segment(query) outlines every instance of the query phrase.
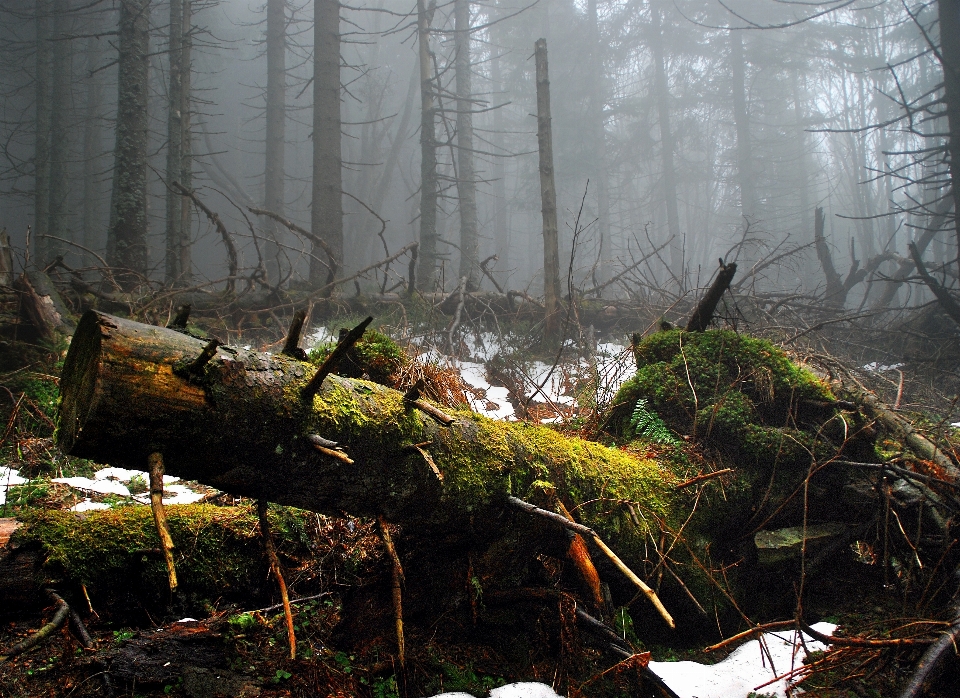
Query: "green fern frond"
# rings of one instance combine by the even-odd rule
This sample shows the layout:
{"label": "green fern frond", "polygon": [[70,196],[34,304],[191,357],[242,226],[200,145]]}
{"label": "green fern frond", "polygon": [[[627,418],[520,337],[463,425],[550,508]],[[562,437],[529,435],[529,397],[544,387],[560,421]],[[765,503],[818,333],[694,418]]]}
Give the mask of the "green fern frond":
{"label": "green fern frond", "polygon": [[666,425],[656,412],[651,409],[646,398],[639,398],[635,406],[630,421],[634,435],[650,442],[667,445],[680,445],[680,441],[672,434]]}

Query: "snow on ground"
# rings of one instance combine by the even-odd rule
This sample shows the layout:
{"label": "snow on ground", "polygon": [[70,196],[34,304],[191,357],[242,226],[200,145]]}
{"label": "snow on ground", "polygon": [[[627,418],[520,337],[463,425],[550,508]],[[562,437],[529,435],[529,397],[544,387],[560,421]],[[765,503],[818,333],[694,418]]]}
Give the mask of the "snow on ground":
{"label": "snow on ground", "polygon": [[[141,504],[149,504],[149,492],[131,493],[130,486],[132,481],[137,480],[138,489],[149,486],[149,476],[146,472],[115,467],[108,467],[95,472],[93,478],[75,477],[54,478],[53,482],[66,484],[75,489],[84,492],[128,497]],[[164,504],[168,505],[193,503],[202,499],[205,494],[197,493],[184,484],[172,484],[180,482],[178,477],[164,475]],[[110,508],[108,504],[94,502],[88,497],[70,509],[74,511],[85,511]]]}
{"label": "snow on ground", "polygon": [[0,466],[0,505],[5,504],[7,492],[10,487],[21,485],[27,483],[27,479],[20,476],[17,470],[4,466]]}
{"label": "snow on ground", "polygon": [[[650,662],[649,668],[657,675],[681,698],[746,698],[751,694],[768,695],[783,698],[801,693],[799,689],[792,688],[792,683],[799,678],[794,672],[802,666],[806,653],[825,650],[826,646],[804,634],[801,643],[795,631],[765,632],[760,639],[747,642],[718,664],[706,665],[690,661],[668,662]],[[492,690],[488,698],[559,698],[548,685],[538,683],[515,683]],[[821,622],[811,626],[820,633],[831,635],[838,627],[832,623]],[[431,698],[468,698],[468,693],[445,693]]]}
{"label": "snow on ground", "polygon": [[[741,646],[722,661],[711,666],[688,661],[676,662],[650,662],[649,668],[662,678],[668,686],[682,698],[744,698],[752,692],[786,698],[793,682],[785,676],[802,666],[806,653],[825,650],[826,646],[804,634],[802,644],[795,631],[765,632],[761,639],[751,641]],[[814,630],[829,635],[835,632],[837,625],[822,622],[812,626]],[[799,692],[794,688],[792,694]]]}

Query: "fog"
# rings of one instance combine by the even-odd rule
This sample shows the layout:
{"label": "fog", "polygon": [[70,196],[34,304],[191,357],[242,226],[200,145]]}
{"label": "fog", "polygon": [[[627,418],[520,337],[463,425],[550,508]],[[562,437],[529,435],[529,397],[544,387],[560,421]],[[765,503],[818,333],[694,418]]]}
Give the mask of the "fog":
{"label": "fog", "polygon": [[[473,162],[479,261],[488,260],[479,284],[543,294],[543,253],[533,42],[544,37],[548,47],[561,271],[580,289],[591,289],[631,267],[633,271],[602,290],[607,298],[683,293],[707,283],[720,259],[759,269],[748,284],[766,292],[822,294],[826,285],[823,258],[814,247],[815,209],[824,209],[824,242],[839,277],[866,272],[840,303],[855,307],[907,256],[906,243],[927,227],[949,188],[942,84],[935,5],[864,2],[806,4],[766,1],[586,2],[469,2],[471,95],[458,94],[455,2],[437,4],[429,31],[438,184],[436,289],[454,290],[461,275],[461,169]],[[31,229],[31,262],[42,267],[60,253],[71,268],[98,266],[108,259],[117,116],[118,2],[4,0],[0,22],[0,156],[0,218],[23,265]],[[221,217],[239,249],[238,275],[250,275],[262,259],[266,284],[285,287],[308,279],[310,245],[304,237],[240,208],[267,207],[320,236],[313,221],[314,2],[281,2],[285,23],[281,203],[266,205],[267,6],[246,0],[191,1],[189,78],[192,187],[206,206]],[[422,135],[417,6],[408,0],[340,5],[340,88],[343,257],[339,279],[420,240]],[[149,12],[146,275],[156,286],[172,279],[165,277],[170,7],[167,1],[127,0]],[[229,274],[223,237],[196,206],[190,206],[190,283],[211,283]],[[37,145],[62,150],[64,183],[38,188]],[[38,250],[37,196],[62,197],[48,233],[88,248],[56,241]],[[928,245],[925,256],[935,265],[947,260],[947,233],[941,231]],[[473,151],[464,150],[457,125],[466,103],[473,119]],[[60,62],[38,89],[39,45]],[[37,40],[45,20],[53,39]],[[387,287],[368,274],[361,285]],[[53,107],[53,128],[39,111]]]}

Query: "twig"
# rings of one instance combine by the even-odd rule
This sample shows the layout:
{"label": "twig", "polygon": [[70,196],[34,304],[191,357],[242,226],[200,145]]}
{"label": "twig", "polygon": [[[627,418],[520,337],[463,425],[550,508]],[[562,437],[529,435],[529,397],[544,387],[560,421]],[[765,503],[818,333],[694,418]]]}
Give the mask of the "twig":
{"label": "twig", "polygon": [[294,314],[281,354],[303,360],[306,360],[306,354],[299,346],[300,339],[306,317],[306,311],[300,310]]}
{"label": "twig", "polygon": [[174,545],[170,532],[163,503],[163,488],[164,464],[162,456],[159,452],[153,452],[148,457],[148,464],[150,483],[150,497],[151,507],[155,524],[160,540],[167,571],[169,589],[172,597],[176,592],[178,585],[177,576],[173,554]]}
{"label": "twig", "polygon": [[398,651],[398,657],[401,667],[405,666],[405,649],[404,630],[402,614],[402,584],[404,580],[404,573],[385,519],[382,515],[377,518],[382,537],[392,563],[392,596],[394,609]]}
{"label": "twig", "polygon": [[734,472],[734,468],[727,468],[699,475],[675,486],[677,490],[691,486],[700,482]]}
{"label": "twig", "polygon": [[199,198],[195,192],[186,188],[177,181],[173,181],[172,186],[185,196],[191,199],[196,206],[202,210],[207,217],[214,225],[220,234],[227,249],[229,273],[227,283],[227,292],[231,294],[235,293],[235,279],[238,275],[238,256],[236,247],[230,235],[218,214],[209,209]]}
{"label": "twig", "polygon": [[510,505],[522,510],[528,514],[540,516],[548,519],[572,531],[595,539],[597,535],[593,529],[573,521],[569,519],[561,514],[541,508],[516,497],[508,496],[507,501]]}
{"label": "twig", "polygon": [[296,658],[296,640],[293,622],[293,618],[287,589],[271,534],[267,512],[267,501],[262,499],[257,502],[258,514],[261,534],[272,572],[277,580],[281,596],[287,628],[291,661]]}

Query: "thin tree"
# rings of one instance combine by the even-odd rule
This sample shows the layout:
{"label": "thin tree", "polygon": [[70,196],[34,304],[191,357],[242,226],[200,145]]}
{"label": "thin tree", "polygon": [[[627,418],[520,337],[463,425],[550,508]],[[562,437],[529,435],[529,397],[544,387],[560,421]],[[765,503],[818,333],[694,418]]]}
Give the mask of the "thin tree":
{"label": "thin tree", "polygon": [[559,304],[561,292],[560,280],[557,206],[553,154],[549,74],[546,39],[538,39],[535,44],[539,163],[544,261],[545,336],[552,341],[559,338]]}
{"label": "thin tree", "polygon": [[168,81],[167,159],[166,164],[167,187],[166,198],[166,239],[165,272],[166,282],[171,285],[183,283],[184,270],[181,266],[181,247],[183,243],[181,207],[185,205],[183,196],[174,188],[173,183],[181,181],[183,166],[183,115],[182,110],[184,101],[183,84],[183,0],[169,0],[170,5],[168,54],[169,58]]}
{"label": "thin tree", "polygon": [[147,224],[147,109],[150,0],[120,0],[118,62],[118,91],[115,157],[111,202],[111,217],[108,232],[107,262],[112,266],[128,272],[118,276],[121,284],[131,289],[146,275],[148,267]]}
{"label": "thin tree", "polygon": [[437,261],[437,206],[438,192],[435,121],[436,107],[432,82],[433,75],[430,45],[430,27],[436,5],[432,1],[428,9],[424,0],[417,0],[418,23],[417,21],[419,70],[421,93],[421,131],[420,135],[421,153],[420,216],[418,288],[431,291],[436,283]]}
{"label": "thin tree", "polygon": [[[314,235],[325,242],[334,259],[329,262],[339,269],[343,264],[342,158],[341,151],[340,59],[339,0],[315,0],[313,106],[313,141],[311,230]],[[320,261],[326,257],[326,252],[315,245],[311,258],[310,269],[310,283],[317,284],[323,282],[329,272]]]}
{"label": "thin tree", "polygon": [[51,42],[51,4],[49,0],[36,0],[36,73],[34,85],[35,89],[35,145],[34,166],[35,170],[34,211],[34,252],[40,266],[46,261],[50,223],[50,138],[52,113],[51,86],[52,51]]}
{"label": "thin tree", "polygon": [[460,278],[466,277],[466,288],[468,292],[478,290],[480,285],[479,250],[479,230],[474,163],[473,105],[472,94],[470,36],[470,0],[455,0],[455,63],[457,102],[457,155],[458,171],[457,178],[460,218]]}
{"label": "thin tree", "polygon": [[[264,196],[264,208],[284,216],[285,200],[284,191],[285,175],[286,72],[286,0],[267,0],[266,57],[267,61],[266,112]],[[279,283],[281,279],[279,238],[281,234],[277,224],[271,220],[267,225],[268,243],[264,252],[268,279],[272,283]]]}

